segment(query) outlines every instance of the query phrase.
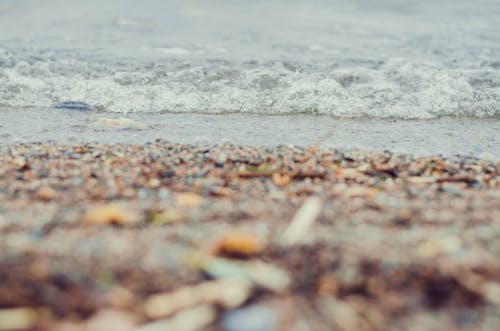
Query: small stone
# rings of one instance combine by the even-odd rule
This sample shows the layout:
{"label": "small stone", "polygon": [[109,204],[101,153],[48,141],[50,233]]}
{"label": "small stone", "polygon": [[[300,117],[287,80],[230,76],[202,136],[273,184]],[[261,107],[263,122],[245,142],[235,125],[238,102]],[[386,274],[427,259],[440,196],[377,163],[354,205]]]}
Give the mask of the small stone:
{"label": "small stone", "polygon": [[224,331],[268,331],[273,330],[276,323],[276,317],[274,313],[270,308],[262,306],[252,306],[226,312],[222,317],[221,324]]}
{"label": "small stone", "polygon": [[219,241],[217,241],[212,252],[216,255],[235,257],[247,257],[258,254],[262,249],[262,245],[256,236],[252,234],[246,233],[232,232],[234,233],[228,233],[222,237]]}
{"label": "small stone", "polygon": [[106,296],[109,303],[115,307],[124,309],[127,308],[131,307],[134,301],[134,294],[130,291],[127,289],[123,287],[118,286],[114,288],[110,290],[110,291]]}
{"label": "small stone", "polygon": [[156,188],[160,187],[161,183],[159,179],[155,178],[151,179],[146,183],[146,187],[152,188]]}
{"label": "small stone", "polygon": [[197,306],[201,304],[217,304],[226,308],[234,308],[241,305],[250,296],[252,289],[252,285],[247,281],[235,279],[221,279],[223,280],[209,281],[197,285],[182,287],[172,292],[155,294],[151,296],[145,301],[143,309],[146,316],[152,319],[157,319],[167,317],[179,311]]}
{"label": "small stone", "polygon": [[230,259],[216,257],[212,257],[205,261],[201,260],[200,266],[206,274],[216,279],[238,279],[250,281],[254,284],[267,289],[271,291],[280,293],[286,290],[292,281],[288,273],[284,270],[275,266],[275,265],[256,260],[252,261],[245,261]]}
{"label": "small stone", "polygon": [[63,101],[65,102],[60,102],[53,105],[52,104],[52,108],[63,109],[68,109],[81,111],[85,111],[92,110],[92,106],[84,102],[74,101]]}
{"label": "small stone", "polygon": [[132,314],[117,310],[111,309],[106,309],[100,311],[90,318],[86,324],[85,330],[92,331],[126,331],[135,329],[136,323],[135,319]]}
{"label": "small stone", "polygon": [[53,200],[56,194],[56,192],[50,187],[41,187],[36,191],[35,196],[36,199],[44,201],[48,201]]}
{"label": "small stone", "polygon": [[161,212],[153,212],[150,216],[150,221],[157,224],[170,223],[176,222],[184,220],[187,216],[182,212],[177,210],[171,209],[173,210],[168,210]]}
{"label": "small stone", "polygon": [[5,309],[0,309],[0,331],[15,330],[21,330],[30,329],[34,327],[37,319],[37,315],[35,311],[31,309],[27,308],[9,308]]}
{"label": "small stone", "polygon": [[120,206],[115,204],[109,204],[92,208],[85,214],[84,219],[84,223],[95,224],[113,224],[122,225],[134,223],[135,219],[131,213],[127,210]]}
{"label": "small stone", "polygon": [[191,309],[187,309],[175,315],[171,318],[152,322],[137,329],[134,331],[163,331],[167,330],[184,331],[194,331],[203,330],[216,319],[216,311],[213,305],[202,305]]}
{"label": "small stone", "polygon": [[162,172],[158,175],[162,178],[171,178],[175,176],[175,171],[171,170],[166,170]]}
{"label": "small stone", "polygon": [[272,176],[273,181],[277,186],[282,187],[283,187],[289,184],[291,180],[290,176],[285,174],[274,173]]}
{"label": "small stone", "polygon": [[175,203],[177,206],[184,207],[194,207],[199,205],[202,203],[203,199],[199,194],[193,193],[187,192],[189,193],[181,193],[176,195],[175,199]]}

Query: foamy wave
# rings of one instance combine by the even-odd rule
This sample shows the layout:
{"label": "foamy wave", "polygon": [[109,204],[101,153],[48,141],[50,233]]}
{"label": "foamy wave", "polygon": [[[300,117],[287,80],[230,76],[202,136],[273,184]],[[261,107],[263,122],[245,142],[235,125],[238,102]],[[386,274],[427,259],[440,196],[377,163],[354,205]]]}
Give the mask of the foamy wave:
{"label": "foamy wave", "polygon": [[191,112],[214,113],[236,112],[277,114],[300,113],[316,113],[342,117],[389,117],[415,119],[435,118],[443,116],[500,117],[500,68],[493,63],[474,67],[453,67],[435,63],[412,61],[405,59],[393,59],[361,66],[349,65],[328,65],[294,64],[278,61],[263,63],[232,63],[221,61],[202,61],[186,62],[180,61],[135,65],[130,61],[126,64],[41,54],[36,56],[18,56],[0,47],[0,104],[42,107],[68,100],[83,101],[110,112]]}

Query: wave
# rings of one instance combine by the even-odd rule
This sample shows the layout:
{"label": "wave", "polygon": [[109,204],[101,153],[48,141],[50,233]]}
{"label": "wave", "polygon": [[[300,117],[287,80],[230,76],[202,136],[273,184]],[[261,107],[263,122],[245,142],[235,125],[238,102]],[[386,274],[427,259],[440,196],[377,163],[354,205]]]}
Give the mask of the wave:
{"label": "wave", "polygon": [[428,119],[446,116],[484,118],[500,118],[500,65],[497,61],[470,65],[443,64],[426,60],[395,58],[346,62],[342,63],[327,60],[296,63],[292,61],[230,61],[216,58],[192,60],[170,58],[156,61],[145,61],[102,59],[80,56],[71,56],[49,51],[35,53],[19,54],[0,47],[0,104],[24,107],[46,107],[52,104],[65,101],[81,101],[108,112],[154,112],[247,113],[278,114],[313,113],[352,118],[361,117],[419,119]]}

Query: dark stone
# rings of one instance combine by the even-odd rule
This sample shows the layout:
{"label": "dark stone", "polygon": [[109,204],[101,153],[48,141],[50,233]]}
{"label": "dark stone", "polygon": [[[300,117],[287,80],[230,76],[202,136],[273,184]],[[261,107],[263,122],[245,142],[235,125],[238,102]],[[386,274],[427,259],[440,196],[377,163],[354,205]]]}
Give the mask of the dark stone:
{"label": "dark stone", "polygon": [[161,173],[160,172],[160,177],[163,178],[171,178],[175,176],[175,171],[171,170],[167,170],[165,171]]}
{"label": "dark stone", "polygon": [[61,109],[69,109],[73,110],[86,111],[91,110],[94,108],[92,106],[84,102],[72,101],[66,101],[58,103],[52,105],[52,108]]}

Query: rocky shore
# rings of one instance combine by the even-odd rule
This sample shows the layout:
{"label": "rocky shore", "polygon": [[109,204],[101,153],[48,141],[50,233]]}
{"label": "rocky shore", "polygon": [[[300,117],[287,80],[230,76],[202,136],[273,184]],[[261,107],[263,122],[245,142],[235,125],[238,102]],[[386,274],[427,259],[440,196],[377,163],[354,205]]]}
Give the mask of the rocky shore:
{"label": "rocky shore", "polygon": [[160,141],[142,145],[60,144],[31,144],[0,146],[0,330],[186,330],[263,331],[288,330],[499,330],[500,320],[500,162],[466,157],[414,157],[400,154],[291,147],[192,146]]}

